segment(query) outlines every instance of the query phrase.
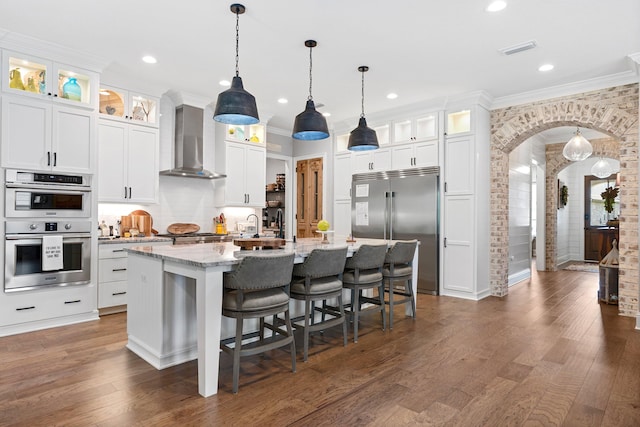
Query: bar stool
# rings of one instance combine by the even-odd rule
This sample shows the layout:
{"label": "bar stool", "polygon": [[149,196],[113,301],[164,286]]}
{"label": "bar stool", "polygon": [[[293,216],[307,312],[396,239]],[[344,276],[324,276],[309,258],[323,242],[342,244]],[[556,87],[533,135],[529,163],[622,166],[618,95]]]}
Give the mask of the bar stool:
{"label": "bar stool", "polygon": [[[373,311],[380,311],[383,324],[383,330],[386,330],[385,304],[384,297],[384,284],[382,270],[384,264],[387,251],[387,245],[361,245],[353,256],[346,261],[345,268],[343,275],[343,287],[351,290],[351,303],[347,305],[351,309],[347,313],[353,318],[354,339],[354,343],[358,341],[358,333],[359,315],[364,312]],[[378,298],[373,298],[362,295],[362,290],[378,288]],[[361,306],[364,303],[374,304],[372,306],[363,310]]]}
{"label": "bar stool", "polygon": [[[292,372],[296,372],[296,355],[295,344],[289,310],[289,289],[293,267],[294,254],[279,255],[250,255],[243,258],[237,268],[231,272],[224,273],[223,280],[224,287],[222,313],[225,317],[236,318],[236,332],[234,337],[221,341],[221,349],[233,356],[233,394],[238,392],[240,357],[254,355],[290,344],[290,349],[292,361]],[[260,318],[260,331],[243,335],[243,320],[253,318]],[[264,317],[278,314],[285,313],[284,323],[286,331],[277,326],[265,324]],[[251,338],[259,337],[258,342],[253,342],[250,347],[243,349],[242,341]],[[272,337],[265,341],[264,332],[265,327],[272,331]],[[230,343],[235,343],[235,347],[229,347]]]}
{"label": "bar stool", "polygon": [[[415,301],[412,284],[412,278],[413,272],[412,263],[417,243],[417,240],[410,241],[397,241],[388,251],[385,258],[385,265],[382,271],[384,277],[385,287],[385,292],[389,292],[389,300],[384,302],[389,305],[389,328],[392,329],[393,325],[393,315],[394,305],[410,302],[412,311],[412,318],[416,317]],[[394,283],[403,281],[404,287],[400,288]],[[403,297],[399,299],[395,299],[396,294]]]}
{"label": "bar stool", "polygon": [[[295,323],[304,319],[304,325],[293,323],[293,327],[303,329],[304,340],[303,345],[303,360],[307,362],[308,356],[309,336],[311,332],[323,330],[330,327],[342,324],[344,346],[347,346],[347,328],[342,297],[342,275],[346,261],[347,247],[331,249],[313,249],[303,262],[295,265],[293,269],[293,279],[291,285],[291,298],[305,301],[305,312],[304,316],[294,319]],[[338,310],[332,310],[326,305],[326,301],[331,298],[336,298],[338,303]],[[322,312],[322,318],[319,323],[315,323],[315,311]],[[315,301],[323,301],[323,308],[315,308]],[[331,315],[331,319],[325,320],[325,314]]]}

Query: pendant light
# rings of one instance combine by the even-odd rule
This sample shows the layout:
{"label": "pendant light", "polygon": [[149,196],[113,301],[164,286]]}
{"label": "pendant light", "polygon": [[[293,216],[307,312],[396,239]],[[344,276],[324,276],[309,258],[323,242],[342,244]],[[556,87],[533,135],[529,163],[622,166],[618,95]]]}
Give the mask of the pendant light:
{"label": "pendant light", "polygon": [[358,126],[350,134],[348,144],[348,150],[355,151],[359,151],[374,150],[379,148],[379,146],[376,132],[367,126],[364,110],[364,73],[368,71],[369,67],[367,66],[361,66],[357,68],[362,74],[362,112],[360,117]]}
{"label": "pendant light", "polygon": [[601,157],[592,167],[591,170],[591,174],[599,178],[608,178],[611,174],[615,172],[612,164],[608,160]]}
{"label": "pendant light", "polygon": [[316,110],[312,95],[312,50],[318,43],[314,40],[305,40],[305,46],[309,48],[309,95],[306,104],[306,109],[295,117],[294,125],[292,137],[299,140],[316,140],[325,139],[329,137],[328,127],[324,116]]}
{"label": "pendant light", "polygon": [[564,157],[571,161],[581,161],[586,159],[592,154],[593,150],[591,145],[588,140],[583,137],[580,132],[578,127],[575,135],[566,143],[564,147],[563,152]]}
{"label": "pendant light", "polygon": [[241,77],[239,75],[239,69],[238,65],[239,59],[239,15],[245,13],[245,7],[240,4],[233,4],[230,6],[231,12],[236,13],[236,44],[235,73],[230,88],[220,93],[217,100],[215,111],[213,117],[215,121],[228,124],[244,125],[257,124],[259,120],[255,97],[244,90]]}

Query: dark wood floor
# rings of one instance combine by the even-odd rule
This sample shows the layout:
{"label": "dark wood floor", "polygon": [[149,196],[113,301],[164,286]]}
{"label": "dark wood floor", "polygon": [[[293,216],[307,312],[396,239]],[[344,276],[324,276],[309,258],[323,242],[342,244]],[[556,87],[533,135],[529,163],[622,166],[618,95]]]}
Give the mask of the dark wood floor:
{"label": "dark wood floor", "polygon": [[0,338],[0,425],[126,426],[131,425],[332,425],[397,425],[501,426],[505,425],[640,426],[640,331],[634,331],[634,319],[617,316],[617,308],[596,303],[597,274],[569,271],[554,273],[535,273],[534,279],[515,285],[506,298],[490,298],[477,302],[444,297],[418,296],[418,320],[407,319],[399,312],[392,331],[379,331],[379,317],[370,316],[362,322],[359,342],[343,348],[336,330],[314,338],[308,363],[298,362],[298,373],[290,373],[290,359],[285,349],[243,360],[238,395],[231,394],[231,357],[221,354],[220,394],[206,399],[198,396],[195,361],[159,372],[126,349],[126,314],[105,316],[98,321],[15,336]]}

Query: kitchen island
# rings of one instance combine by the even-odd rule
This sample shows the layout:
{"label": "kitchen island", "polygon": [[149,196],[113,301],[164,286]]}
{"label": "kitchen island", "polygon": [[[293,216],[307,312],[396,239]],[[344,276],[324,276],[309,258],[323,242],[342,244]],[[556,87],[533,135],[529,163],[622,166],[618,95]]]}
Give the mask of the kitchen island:
{"label": "kitchen island", "polygon": [[[199,393],[206,397],[217,393],[220,346],[220,338],[233,336],[235,321],[222,317],[223,273],[234,269],[243,256],[256,253],[252,251],[243,251],[229,242],[220,243],[168,246],[142,246],[128,249],[129,261],[128,276],[129,292],[127,326],[128,338],[127,347],[157,369],[162,369],[198,358],[198,383]],[[289,242],[281,248],[261,252],[295,253],[295,262],[300,263],[314,248],[330,248],[348,246],[348,257],[352,256],[359,246],[366,243],[377,244],[394,242],[375,239],[359,239],[351,244],[337,238],[336,243],[320,243],[320,239],[301,239],[296,243]],[[417,284],[417,268],[414,268],[414,296]],[[416,249],[413,265],[417,266],[418,249]],[[246,327],[257,329],[257,322]],[[296,314],[296,308],[292,307],[292,315]]]}

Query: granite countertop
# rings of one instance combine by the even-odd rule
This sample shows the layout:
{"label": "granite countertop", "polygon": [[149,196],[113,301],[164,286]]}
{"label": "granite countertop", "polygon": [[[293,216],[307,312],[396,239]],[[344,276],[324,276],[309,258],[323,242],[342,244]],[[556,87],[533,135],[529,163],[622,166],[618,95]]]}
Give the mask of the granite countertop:
{"label": "granite countertop", "polygon": [[173,242],[172,238],[152,236],[146,237],[132,237],[126,238],[122,237],[116,238],[106,238],[98,237],[98,244],[119,244],[140,243],[142,244],[156,242]]}
{"label": "granite countertop", "polygon": [[296,243],[288,242],[279,249],[259,250],[241,250],[231,242],[202,243],[187,245],[159,246],[138,246],[126,249],[128,252],[180,263],[202,268],[237,264],[243,256],[259,254],[261,255],[295,253],[297,262],[301,262],[314,248],[326,248],[349,247],[348,256],[352,255],[361,244],[368,243],[373,244],[394,243],[390,241],[385,241],[381,239],[359,239],[352,244],[340,239],[332,243],[321,243],[319,238],[310,238],[308,239],[299,239]]}

